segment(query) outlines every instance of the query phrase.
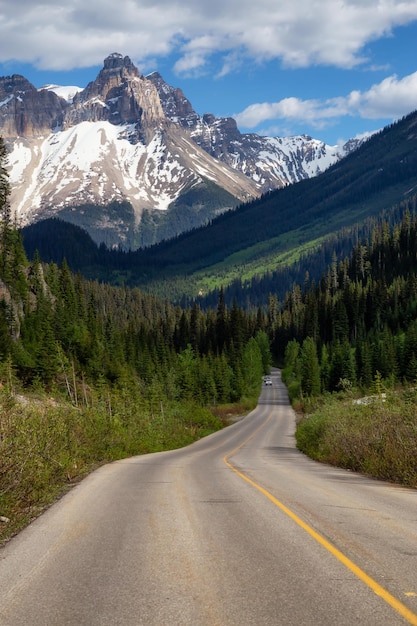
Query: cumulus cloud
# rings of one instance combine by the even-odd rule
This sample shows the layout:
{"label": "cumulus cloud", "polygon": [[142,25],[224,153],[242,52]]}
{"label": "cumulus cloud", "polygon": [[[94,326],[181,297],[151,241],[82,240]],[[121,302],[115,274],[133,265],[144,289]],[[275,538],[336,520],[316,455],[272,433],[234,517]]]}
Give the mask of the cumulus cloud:
{"label": "cumulus cloud", "polygon": [[11,60],[35,63],[39,69],[69,69],[99,65],[110,50],[121,50],[138,63],[175,53],[177,71],[184,74],[203,70],[214,55],[221,55],[219,73],[224,75],[245,58],[259,62],[278,58],[286,67],[306,67],[312,64],[323,64],[349,68],[364,62],[364,46],[370,41],[390,34],[393,28],[417,19],[417,0],[282,0],[180,0],[118,0],[117,4],[108,0],[44,0],[14,0],[13,3],[0,0],[0,62]]}
{"label": "cumulus cloud", "polygon": [[373,85],[369,90],[362,92],[355,90],[344,96],[320,100],[320,99],[303,100],[296,98],[286,98],[276,102],[268,103],[268,102],[253,104],[234,116],[239,126],[250,129],[273,120],[281,120],[301,122],[307,122],[315,128],[322,128],[331,123],[333,119],[348,116],[358,116],[364,119],[397,119],[413,110],[417,109],[417,72],[400,79],[394,75],[387,78],[378,84]]}
{"label": "cumulus cloud", "polygon": [[398,117],[410,111],[417,109],[417,72],[415,72],[399,80],[396,74],[385,79],[380,83],[371,87],[368,91],[363,94],[358,103],[358,110],[361,116],[368,119],[375,119],[383,117]]}

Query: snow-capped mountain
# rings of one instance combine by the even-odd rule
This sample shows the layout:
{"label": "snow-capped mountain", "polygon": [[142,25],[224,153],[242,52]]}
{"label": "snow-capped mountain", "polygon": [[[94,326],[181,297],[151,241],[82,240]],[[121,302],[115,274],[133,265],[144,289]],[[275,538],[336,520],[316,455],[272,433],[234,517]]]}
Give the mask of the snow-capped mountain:
{"label": "snow-capped mountain", "polygon": [[54,215],[76,216],[76,222],[94,234],[96,240],[109,241],[102,233],[113,232],[112,243],[126,243],[124,215],[105,211],[111,203],[130,203],[133,215],[129,229],[139,229],[144,210],[153,214],[164,211],[191,190],[206,188],[220,188],[237,200],[224,203],[218,210],[226,210],[239,203],[255,198],[264,192],[317,174],[339,159],[345,153],[309,137],[269,138],[253,134],[241,134],[232,118],[217,119],[210,114],[198,115],[180,90],[167,85],[158,73],[142,76],[129,58],[115,53],[105,59],[103,68],[95,80],[84,89],[51,85],[38,89],[20,75],[0,78],[0,133],[8,146],[11,193],[11,207],[22,225]]}
{"label": "snow-capped mountain", "polygon": [[360,142],[352,139],[343,146],[330,146],[321,141],[306,135],[287,137],[266,137],[254,133],[243,134],[238,130],[236,122],[233,118],[215,118],[210,112],[200,116],[193,109],[191,104],[180,89],[169,86],[158,73],[154,72],[147,77],[157,88],[165,115],[173,122],[190,132],[193,140],[213,157],[241,172],[255,181],[260,191],[265,192],[317,175],[358,147]]}

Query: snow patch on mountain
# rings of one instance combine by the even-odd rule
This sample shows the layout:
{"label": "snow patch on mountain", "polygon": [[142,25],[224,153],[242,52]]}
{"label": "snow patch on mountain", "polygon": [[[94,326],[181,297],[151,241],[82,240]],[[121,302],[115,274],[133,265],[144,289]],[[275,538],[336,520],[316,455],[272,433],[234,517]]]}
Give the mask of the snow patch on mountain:
{"label": "snow patch on mountain", "polygon": [[349,149],[337,146],[331,146],[305,135],[289,137],[268,137],[255,134],[241,134],[234,118],[217,118],[209,112],[201,116],[194,111],[191,104],[180,89],[168,86],[158,72],[154,72],[147,77],[157,88],[164,112],[168,119],[190,133],[193,141],[213,157],[254,181],[260,193],[266,192],[319,174],[348,153]]}
{"label": "snow patch on mountain", "polygon": [[136,124],[114,125],[107,121],[86,121],[64,130],[54,132],[45,137],[19,137],[10,144],[9,163],[12,206],[19,222],[23,225],[50,215],[59,214],[60,209],[75,207],[85,204],[100,204],[127,200],[132,204],[138,224],[145,209],[164,211],[188,188],[200,183],[206,178],[227,189],[237,197],[246,193],[249,199],[254,191],[253,182],[239,175],[212,158],[189,139],[181,135],[170,135],[168,131],[156,130],[147,144],[136,140]]}
{"label": "snow patch on mountain", "polygon": [[83,90],[83,88],[76,86],[61,86],[52,84],[48,84],[41,87],[38,91],[44,90],[51,91],[60,97],[64,99],[68,103],[72,103],[75,95]]}
{"label": "snow patch on mountain", "polygon": [[165,210],[187,183],[187,176],[185,170],[173,155],[169,154],[158,131],[149,144],[131,143],[128,138],[134,130],[134,125],[116,126],[108,122],[83,122],[67,130],[53,133],[47,137],[36,139],[18,138],[13,142],[9,156],[10,174],[14,208],[18,217],[25,222],[35,219],[39,211],[53,207],[57,208],[85,203],[96,203],[105,198],[107,202],[128,199],[138,210],[138,218],[143,207]]}

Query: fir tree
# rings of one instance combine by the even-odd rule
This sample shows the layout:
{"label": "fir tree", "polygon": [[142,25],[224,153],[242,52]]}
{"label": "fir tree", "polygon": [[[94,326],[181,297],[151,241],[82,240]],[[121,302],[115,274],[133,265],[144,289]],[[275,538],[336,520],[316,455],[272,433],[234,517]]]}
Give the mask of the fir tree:
{"label": "fir tree", "polygon": [[6,284],[10,284],[13,277],[12,267],[10,261],[12,253],[12,246],[13,230],[11,210],[9,201],[10,191],[10,186],[6,167],[7,163],[7,150],[3,138],[0,137],[0,216],[1,220],[0,241],[0,277]]}
{"label": "fir tree", "polygon": [[316,345],[314,341],[311,337],[307,337],[302,344],[301,353],[301,388],[303,393],[308,396],[316,396],[320,394],[321,389],[319,360],[318,359]]}

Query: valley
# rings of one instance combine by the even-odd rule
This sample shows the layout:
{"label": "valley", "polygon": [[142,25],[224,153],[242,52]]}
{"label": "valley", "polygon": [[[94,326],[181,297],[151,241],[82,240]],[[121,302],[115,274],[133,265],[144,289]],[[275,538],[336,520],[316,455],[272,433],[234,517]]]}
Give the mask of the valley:
{"label": "valley", "polygon": [[[251,286],[264,282],[262,293],[251,303],[266,305],[269,293],[278,287],[280,299],[295,281],[302,283],[307,273],[317,281],[336,255],[336,261],[342,261],[358,241],[368,237],[374,225],[383,220],[393,223],[399,220],[406,209],[414,211],[417,185],[416,112],[408,116],[372,137],[353,153],[318,176],[271,192],[212,219],[210,223],[144,249],[120,253],[116,250],[98,251],[94,245],[86,246],[84,254],[73,254],[76,244],[67,226],[61,223],[41,222],[25,228],[23,232],[27,253],[31,256],[36,248],[44,259],[59,262],[65,257],[73,269],[82,271],[90,278],[101,278],[101,264],[106,266],[106,278],[116,284],[135,285],[163,296],[167,295],[168,281],[170,298],[178,301],[184,296],[191,300],[202,294],[208,298],[213,291],[215,298],[207,301],[214,304],[219,289],[223,286],[229,305],[237,293],[242,306],[251,296]],[[48,232],[54,232],[60,243],[55,252]]]}

